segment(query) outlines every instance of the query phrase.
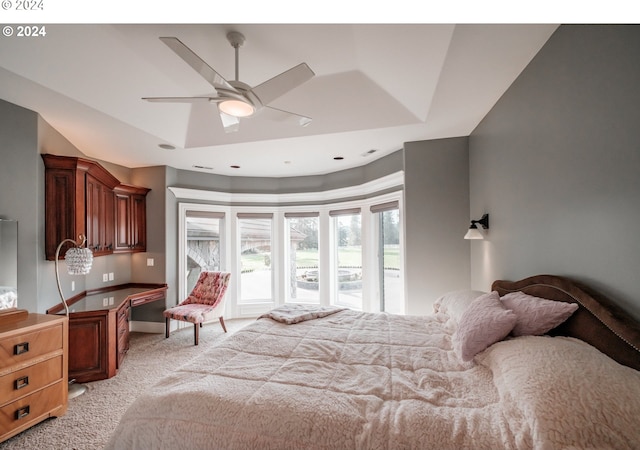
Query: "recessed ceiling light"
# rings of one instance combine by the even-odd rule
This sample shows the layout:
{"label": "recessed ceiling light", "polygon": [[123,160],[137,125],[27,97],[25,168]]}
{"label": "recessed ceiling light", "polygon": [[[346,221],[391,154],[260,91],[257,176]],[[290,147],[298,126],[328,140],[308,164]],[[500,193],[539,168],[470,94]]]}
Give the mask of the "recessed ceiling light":
{"label": "recessed ceiling light", "polygon": [[366,157],[378,151],[377,149],[370,149],[361,155],[361,156]]}
{"label": "recessed ceiling light", "polygon": [[213,167],[204,166],[198,165],[191,166],[197,169],[209,170],[213,170]]}
{"label": "recessed ceiling light", "polygon": [[230,167],[234,169],[238,169],[241,167],[238,165],[231,165]]}
{"label": "recessed ceiling light", "polygon": [[284,164],[290,164],[293,162],[291,161],[288,160],[284,161]]}
{"label": "recessed ceiling light", "polygon": [[342,160],[345,158],[341,156],[337,156],[332,159],[337,160]]}
{"label": "recessed ceiling light", "polygon": [[168,144],[159,144],[158,146],[163,149],[170,150],[175,150],[176,147],[172,145]]}

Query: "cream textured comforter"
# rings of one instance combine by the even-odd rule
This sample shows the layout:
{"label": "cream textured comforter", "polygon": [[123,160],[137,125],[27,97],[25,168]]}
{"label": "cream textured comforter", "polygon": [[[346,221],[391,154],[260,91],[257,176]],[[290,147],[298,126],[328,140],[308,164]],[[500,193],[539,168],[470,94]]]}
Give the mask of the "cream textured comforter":
{"label": "cream textured comforter", "polygon": [[474,362],[462,364],[451,348],[451,335],[456,327],[446,314],[418,317],[363,313],[345,310],[326,317],[289,325],[262,318],[175,372],[142,394],[126,412],[106,449],[453,449],[580,449],[631,449],[640,447],[640,373],[615,363],[592,347],[572,338],[522,337],[497,343],[477,356]]}

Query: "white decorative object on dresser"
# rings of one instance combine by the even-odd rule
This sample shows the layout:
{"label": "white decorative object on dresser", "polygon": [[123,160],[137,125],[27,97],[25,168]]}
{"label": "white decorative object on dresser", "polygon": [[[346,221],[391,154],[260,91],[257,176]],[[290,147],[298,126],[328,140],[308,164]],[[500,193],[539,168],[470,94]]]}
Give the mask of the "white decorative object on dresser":
{"label": "white decorative object on dresser", "polygon": [[68,386],[68,318],[64,316],[37,314],[33,314],[26,311],[13,309],[0,313],[0,442],[5,440],[48,418],[65,414],[67,410]]}

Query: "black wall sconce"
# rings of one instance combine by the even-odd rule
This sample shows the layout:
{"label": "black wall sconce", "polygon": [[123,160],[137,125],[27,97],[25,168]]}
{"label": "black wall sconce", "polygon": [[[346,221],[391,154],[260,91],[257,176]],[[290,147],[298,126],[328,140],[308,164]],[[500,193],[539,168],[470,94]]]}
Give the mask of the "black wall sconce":
{"label": "black wall sconce", "polygon": [[484,214],[481,219],[477,220],[472,220],[469,228],[467,232],[464,237],[464,239],[485,239],[485,230],[489,229],[489,214]]}

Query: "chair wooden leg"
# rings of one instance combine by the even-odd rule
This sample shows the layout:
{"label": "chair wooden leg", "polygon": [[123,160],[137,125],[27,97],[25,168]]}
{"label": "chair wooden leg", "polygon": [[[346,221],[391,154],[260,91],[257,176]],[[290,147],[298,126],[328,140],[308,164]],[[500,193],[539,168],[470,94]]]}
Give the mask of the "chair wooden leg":
{"label": "chair wooden leg", "polygon": [[166,326],[165,325],[166,330],[165,334],[165,338],[169,338],[170,332],[170,318],[166,317],[168,318],[165,318]]}
{"label": "chair wooden leg", "polygon": [[199,339],[199,324],[195,323],[197,324],[194,324],[194,345],[198,345]]}
{"label": "chair wooden leg", "polygon": [[225,333],[227,333],[227,330],[222,316],[220,316],[219,319],[221,325]]}

